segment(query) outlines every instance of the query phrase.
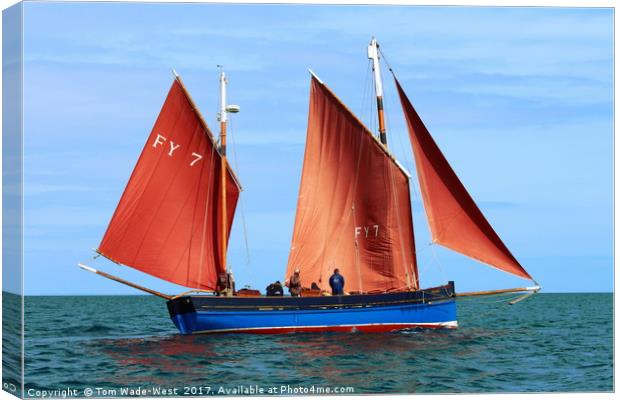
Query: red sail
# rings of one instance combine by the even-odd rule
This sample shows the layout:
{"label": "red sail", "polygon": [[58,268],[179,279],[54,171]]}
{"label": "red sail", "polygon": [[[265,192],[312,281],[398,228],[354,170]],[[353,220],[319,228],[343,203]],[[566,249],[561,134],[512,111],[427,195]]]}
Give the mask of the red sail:
{"label": "red sail", "polygon": [[310,287],[314,281],[322,290],[330,290],[329,279],[334,269],[339,268],[345,279],[345,292],[367,292],[414,289],[418,287],[417,270],[409,192],[409,178],[379,142],[324,84],[313,78],[311,84],[307,139],[294,231],[287,269],[287,279],[297,267],[301,272],[302,287]]}
{"label": "red sail", "polygon": [[[215,290],[217,275],[226,269],[221,263],[221,192],[221,160],[212,135],[180,81],[175,79],[162,108],[99,247],[100,253],[116,262],[127,265],[152,275],[183,286],[209,290]],[[228,169],[227,190],[227,209],[228,233],[232,223],[240,189],[232,172]]]}
{"label": "red sail", "polygon": [[404,92],[398,81],[395,81],[407,122],[423,199],[429,223],[433,241],[465,255],[509,273],[528,279],[532,279],[507,248],[488,222],[454,172],[433,139]]}

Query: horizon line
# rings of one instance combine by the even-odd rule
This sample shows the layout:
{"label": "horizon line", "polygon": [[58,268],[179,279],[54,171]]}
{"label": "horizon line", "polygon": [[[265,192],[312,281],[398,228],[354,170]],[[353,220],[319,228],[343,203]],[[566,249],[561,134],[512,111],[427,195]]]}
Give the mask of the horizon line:
{"label": "horizon line", "polygon": [[[23,297],[93,297],[120,296],[147,297],[157,297],[149,294],[133,294],[129,293],[125,294],[61,294],[22,294],[14,293],[9,291],[3,290],[2,295],[6,294]],[[562,292],[555,292],[557,291],[548,292],[538,292],[535,294],[604,294],[614,294],[614,291],[586,291],[582,292],[578,291]]]}

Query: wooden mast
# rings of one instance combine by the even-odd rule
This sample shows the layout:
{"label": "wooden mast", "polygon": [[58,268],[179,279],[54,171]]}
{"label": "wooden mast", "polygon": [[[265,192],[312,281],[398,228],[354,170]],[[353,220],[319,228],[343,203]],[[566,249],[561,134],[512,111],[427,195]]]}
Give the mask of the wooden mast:
{"label": "wooden mast", "polygon": [[221,241],[222,245],[221,250],[221,262],[225,269],[227,276],[227,283],[228,281],[227,250],[227,227],[228,223],[227,218],[227,203],[226,180],[227,167],[226,146],[227,110],[226,112],[226,88],[227,80],[223,70],[220,74],[220,110],[219,114],[220,124],[220,143],[221,169],[221,213],[222,217],[221,236]]}
{"label": "wooden mast", "polygon": [[385,122],[383,100],[383,94],[379,58],[379,46],[375,38],[373,37],[368,47],[368,58],[373,60],[373,72],[375,87],[375,91],[377,99],[377,105],[379,129],[380,140],[383,145],[387,147],[387,142]]}
{"label": "wooden mast", "polygon": [[[227,247],[228,231],[227,208],[227,176],[228,171],[227,160],[227,149],[226,145],[228,112],[235,113],[239,112],[239,106],[235,105],[227,105],[226,91],[227,81],[226,74],[222,71],[220,74],[220,109],[219,113],[220,131],[220,146],[219,151],[221,158],[221,202],[222,222],[221,233],[222,237],[221,258],[221,262],[225,269],[227,277],[227,284],[232,285],[230,272],[227,263]],[[227,295],[233,295],[233,288],[231,287],[226,290]]]}

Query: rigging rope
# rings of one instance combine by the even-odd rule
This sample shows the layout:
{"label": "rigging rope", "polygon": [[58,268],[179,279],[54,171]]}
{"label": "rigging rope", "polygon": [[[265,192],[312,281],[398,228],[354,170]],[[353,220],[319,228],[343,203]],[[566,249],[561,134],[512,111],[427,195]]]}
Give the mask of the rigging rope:
{"label": "rigging rope", "polygon": [[[368,128],[373,132],[378,132],[378,119],[376,120],[378,113],[376,99],[373,101],[373,95],[375,88],[371,79],[364,85],[368,88],[368,105],[369,115]],[[367,74],[372,74],[373,68],[373,62],[369,58],[368,65]]]}
{"label": "rigging rope", "polygon": [[[211,189],[213,185],[209,184],[207,191],[207,195],[205,204],[203,224],[202,231],[201,239],[199,263],[198,280],[200,283],[202,280],[202,273],[204,266],[204,252],[206,233],[208,217],[208,212],[209,206],[211,199]],[[208,182],[212,182],[212,178],[214,169],[213,166],[215,159],[215,155],[216,143],[212,142],[211,155],[208,174]],[[189,267],[187,273],[189,279]],[[209,137],[205,140],[211,140]],[[205,136],[209,134],[207,133]]]}
{"label": "rigging rope", "polygon": [[382,59],[384,60],[386,65],[388,68],[388,69],[392,74],[395,78],[395,74],[390,64],[384,54],[380,47],[378,47],[378,49]]}
{"label": "rigging rope", "polygon": [[[386,126],[386,131],[391,132],[387,139],[392,139],[392,144],[394,144],[394,136],[397,140],[397,146],[393,147],[398,150],[399,155],[398,160],[405,164],[406,169],[410,173],[415,173],[409,155],[410,146],[405,146],[403,142],[403,134],[395,134],[395,131],[391,130],[392,125],[390,116],[391,114],[387,110],[391,109],[392,105],[389,99],[392,96],[387,96],[387,92],[390,91],[391,85],[385,85],[384,76],[381,76],[383,89],[385,91],[383,99],[384,103],[384,111]],[[391,153],[395,154],[396,150]]]}
{"label": "rigging rope", "polygon": [[438,256],[435,250],[435,243],[431,242],[429,245],[431,249],[434,261],[435,261],[435,265],[437,265],[438,269],[439,270],[443,280],[446,281],[448,280]]}
{"label": "rigging rope", "polygon": [[[363,283],[360,265],[359,249],[357,239],[354,235],[355,259],[355,263],[357,275],[358,290],[363,293]],[[359,148],[355,172],[355,177],[353,185],[353,193],[356,193],[359,180],[359,172],[364,141],[362,141]],[[369,73],[367,69],[364,86],[362,102],[360,107],[363,113],[365,100],[369,78]],[[356,204],[353,203],[349,212],[349,218],[352,218],[354,226],[357,226],[356,209]],[[343,235],[340,235],[336,243],[336,247],[338,247]],[[362,126],[362,135],[364,134]]]}
{"label": "rigging rope", "polygon": [[[243,193],[240,193],[239,200],[239,204],[241,213],[241,217],[243,229],[244,238],[246,253],[246,264],[251,264],[249,245],[244,207],[244,197]],[[232,119],[229,120],[230,129],[229,129],[231,137],[233,152],[234,167],[238,174],[240,174],[236,150],[236,145],[233,126]]]}
{"label": "rigging rope", "polygon": [[366,73],[363,86],[363,93],[361,102],[360,107],[360,114],[359,114],[363,121],[365,114],[365,107],[367,103],[369,97],[369,78],[371,70],[370,66],[371,60],[368,60],[368,66],[366,70]]}

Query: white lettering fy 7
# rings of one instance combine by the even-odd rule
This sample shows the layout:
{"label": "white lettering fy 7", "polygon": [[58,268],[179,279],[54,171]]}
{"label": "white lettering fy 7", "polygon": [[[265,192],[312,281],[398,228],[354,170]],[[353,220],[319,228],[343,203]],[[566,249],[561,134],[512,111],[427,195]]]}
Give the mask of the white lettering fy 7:
{"label": "white lettering fy 7", "polygon": [[[166,137],[158,133],[155,139],[152,144],[153,149],[159,146],[163,146],[167,139]],[[182,146],[180,144],[176,144],[171,140],[169,143],[169,149],[167,155],[173,158],[174,152]],[[202,155],[194,152],[192,152],[192,160],[188,165],[193,166],[198,162],[204,157]]]}
{"label": "white lettering fy 7", "polygon": [[355,229],[355,238],[357,238],[361,235],[366,238],[371,237],[378,237],[379,230],[379,226],[380,225],[376,224],[375,225],[361,226],[356,226]]}

